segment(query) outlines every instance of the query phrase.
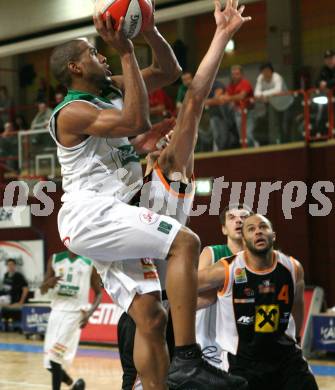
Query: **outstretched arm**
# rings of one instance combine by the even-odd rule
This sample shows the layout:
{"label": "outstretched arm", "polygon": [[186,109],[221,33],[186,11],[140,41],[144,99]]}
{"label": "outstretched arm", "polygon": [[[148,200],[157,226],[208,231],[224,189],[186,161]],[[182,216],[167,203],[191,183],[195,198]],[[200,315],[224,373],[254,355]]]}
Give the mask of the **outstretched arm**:
{"label": "outstretched arm", "polygon": [[226,269],[228,266],[225,260],[222,260],[210,266],[205,268],[198,271],[198,292],[200,293],[206,291],[215,289],[219,289],[220,287],[224,286],[226,277]]}
{"label": "outstretched arm", "polygon": [[189,179],[193,172],[193,155],[197,137],[198,126],[200,121],[205,101],[212,87],[224,54],[224,50],[228,42],[239,28],[247,21],[252,18],[242,16],[244,5],[238,9],[238,0],[227,0],[225,9],[221,11],[221,2],[216,0],[214,16],[216,23],[216,30],[210,46],[198,69],[188,90],[177,118],[177,124],[170,144],[162,154],[159,163],[166,173],[165,165],[171,162],[173,166],[168,168],[180,172],[184,172]]}

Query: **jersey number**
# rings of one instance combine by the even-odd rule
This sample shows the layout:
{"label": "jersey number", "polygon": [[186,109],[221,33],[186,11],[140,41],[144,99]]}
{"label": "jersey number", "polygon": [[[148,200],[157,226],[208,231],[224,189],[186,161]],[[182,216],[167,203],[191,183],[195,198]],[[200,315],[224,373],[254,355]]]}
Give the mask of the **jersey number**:
{"label": "jersey number", "polygon": [[277,298],[279,302],[280,301],[284,301],[287,305],[289,302],[288,285],[286,284],[285,286],[284,284],[280,291]]}

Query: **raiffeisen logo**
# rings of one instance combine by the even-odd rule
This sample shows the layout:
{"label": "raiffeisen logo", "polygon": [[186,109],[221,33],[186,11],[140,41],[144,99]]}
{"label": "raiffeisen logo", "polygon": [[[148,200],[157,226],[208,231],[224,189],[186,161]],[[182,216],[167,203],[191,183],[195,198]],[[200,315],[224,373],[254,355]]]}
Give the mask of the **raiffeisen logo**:
{"label": "raiffeisen logo", "polygon": [[89,323],[95,325],[115,325],[118,321],[119,317],[119,313],[117,309],[116,305],[108,303],[101,303],[96,310],[92,315],[89,320]]}

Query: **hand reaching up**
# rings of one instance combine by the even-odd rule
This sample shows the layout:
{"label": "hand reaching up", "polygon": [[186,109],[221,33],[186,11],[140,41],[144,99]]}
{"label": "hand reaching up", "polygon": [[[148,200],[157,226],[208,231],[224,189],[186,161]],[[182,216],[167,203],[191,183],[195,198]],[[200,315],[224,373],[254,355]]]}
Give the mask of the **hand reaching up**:
{"label": "hand reaching up", "polygon": [[217,27],[219,29],[225,30],[228,34],[232,35],[235,34],[244,23],[251,20],[251,17],[243,17],[242,15],[245,8],[243,4],[239,9],[238,6],[239,0],[226,0],[226,6],[222,11],[221,0],[215,0],[215,10],[214,15]]}

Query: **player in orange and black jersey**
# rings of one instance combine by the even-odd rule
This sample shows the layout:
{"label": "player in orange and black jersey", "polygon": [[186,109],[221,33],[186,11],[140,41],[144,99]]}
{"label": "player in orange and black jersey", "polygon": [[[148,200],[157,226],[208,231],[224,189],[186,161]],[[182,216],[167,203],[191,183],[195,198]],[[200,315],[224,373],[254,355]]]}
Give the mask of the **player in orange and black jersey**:
{"label": "player in orange and black jersey", "polygon": [[245,218],[242,230],[244,250],[236,255],[222,259],[210,267],[200,271],[198,287],[201,292],[215,288],[214,292],[198,299],[201,308],[217,300],[216,339],[222,350],[227,351],[223,356],[228,364],[230,373],[244,377],[248,382],[248,390],[314,390],[318,389],[315,379],[302,355],[298,342],[304,314],[304,283],[303,268],[297,260],[273,249],[275,235],[270,220],[258,214]]}

